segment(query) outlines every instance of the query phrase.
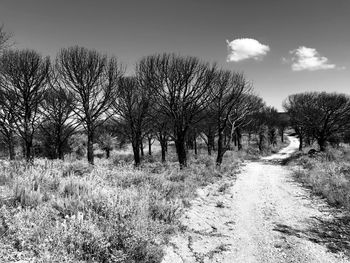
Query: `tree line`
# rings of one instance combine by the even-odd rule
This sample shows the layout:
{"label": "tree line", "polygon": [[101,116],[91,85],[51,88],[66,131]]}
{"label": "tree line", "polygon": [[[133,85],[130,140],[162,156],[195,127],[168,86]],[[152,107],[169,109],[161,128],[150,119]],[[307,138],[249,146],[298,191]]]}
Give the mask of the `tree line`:
{"label": "tree line", "polygon": [[327,144],[337,145],[340,141],[350,142],[350,99],[349,95],[336,93],[316,92],[306,92],[302,93],[291,95],[284,101],[283,106],[290,117],[290,124],[297,134],[299,138],[299,150],[302,150],[304,145],[312,145],[315,141],[318,145],[320,151],[325,151]]}
{"label": "tree line", "polygon": [[219,69],[217,65],[204,62],[195,57],[188,57],[172,54],[158,54],[147,56],[139,60],[135,68],[135,75],[125,76],[125,67],[114,57],[108,57],[96,51],[81,47],[75,46],[60,50],[55,59],[51,60],[32,50],[3,49],[1,53],[0,66],[0,131],[8,149],[10,159],[14,159],[16,140],[21,142],[25,158],[29,163],[34,159],[33,143],[38,133],[45,138],[45,142],[49,148],[53,149],[52,158],[64,159],[65,147],[70,137],[78,131],[84,130],[87,137],[87,158],[90,164],[94,163],[93,143],[99,142],[108,157],[111,149],[111,140],[116,133],[131,143],[134,156],[135,165],[140,165],[144,138],[148,139],[150,149],[152,141],[156,139],[160,142],[162,158],[165,162],[168,141],[174,141],[180,167],[187,166],[187,149],[196,147],[197,138],[201,137],[207,145],[209,155],[215,149],[217,153],[216,162],[220,166],[225,152],[230,149],[232,140],[238,145],[238,149],[242,148],[241,138],[243,130],[250,134],[259,134],[259,149],[263,150],[265,141],[275,145],[278,131],[283,132],[287,124],[279,116],[276,109],[266,106],[262,99],[254,94],[253,87],[241,73]]}

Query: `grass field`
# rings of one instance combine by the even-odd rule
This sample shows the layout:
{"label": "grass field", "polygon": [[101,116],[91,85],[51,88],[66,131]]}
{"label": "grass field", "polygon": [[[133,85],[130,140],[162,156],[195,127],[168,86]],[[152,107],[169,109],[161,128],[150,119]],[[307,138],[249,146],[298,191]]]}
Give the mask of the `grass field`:
{"label": "grass field", "polygon": [[36,160],[33,166],[28,166],[22,162],[2,162],[0,177],[1,200],[0,225],[0,262],[15,262],[23,258],[31,262],[160,262],[162,255],[162,245],[167,243],[167,238],[179,228],[177,220],[186,206],[196,193],[197,188],[215,181],[224,176],[235,175],[242,160],[240,156],[233,152],[227,152],[223,166],[219,170],[215,167],[214,158],[204,155],[190,158],[190,167],[179,171],[174,154],[170,154],[168,163],[163,164],[155,161],[154,157],[147,157],[141,168],[133,168],[132,155],[114,155],[111,160],[100,159],[93,168],[84,161],[65,162],[59,161]]}
{"label": "grass field", "polygon": [[[16,262],[23,259],[27,262],[142,262],[160,262],[163,256],[163,248],[170,236],[181,229],[178,219],[195,195],[198,188],[217,181],[224,177],[233,177],[239,170],[240,164],[246,159],[257,159],[260,155],[254,146],[245,144],[243,152],[229,151],[225,154],[222,166],[218,169],[215,164],[215,152],[209,157],[204,146],[200,147],[198,156],[189,150],[189,167],[180,171],[173,147],[170,146],[166,163],[159,163],[160,157],[156,147],[152,156],[147,155],[147,150],[141,166],[136,169],[133,165],[133,157],[129,150],[114,151],[110,159],[96,158],[96,166],[91,166],[84,160],[76,160],[71,156],[64,161],[40,159],[36,159],[33,166],[21,161],[1,161],[0,169],[0,262]],[[269,149],[264,154],[278,151],[283,145],[279,143],[277,147]]]}
{"label": "grass field", "polygon": [[342,206],[349,210],[350,210],[350,145],[343,145],[337,148],[333,148],[329,147],[326,152],[319,152],[310,157],[307,153],[311,147],[305,148],[303,152],[298,152],[293,155],[290,161],[290,165],[299,165],[294,172],[296,178],[307,186],[311,188],[313,192],[326,198],[329,203],[336,206]]}

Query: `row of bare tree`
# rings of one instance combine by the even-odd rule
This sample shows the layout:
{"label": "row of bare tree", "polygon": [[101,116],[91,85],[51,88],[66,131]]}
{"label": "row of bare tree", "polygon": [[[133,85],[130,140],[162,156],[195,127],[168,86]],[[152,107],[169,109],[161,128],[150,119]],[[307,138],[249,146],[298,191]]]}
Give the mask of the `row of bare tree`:
{"label": "row of bare tree", "polygon": [[217,138],[217,165],[221,164],[224,154],[230,147],[230,142],[235,139],[240,147],[241,132],[243,127],[257,133],[254,129],[269,124],[262,115],[269,111],[277,114],[277,110],[265,107],[262,99],[253,94],[252,88],[242,74],[219,69],[194,57],[184,57],[172,54],[158,54],[144,57],[137,63],[134,76],[124,76],[124,67],[114,58],[109,58],[96,51],[76,46],[60,50],[54,62],[32,50],[14,50],[8,49],[2,52],[0,63],[0,130],[8,146],[10,159],[14,159],[15,137],[19,136],[23,144],[26,159],[30,162],[33,158],[33,139],[39,130],[50,138],[55,150],[55,157],[63,158],[64,152],[63,148],[69,138],[74,132],[83,128],[87,136],[87,158],[90,163],[94,164],[93,144],[100,135],[101,127],[107,123],[118,126],[118,131],[123,133],[131,143],[133,148],[135,164],[140,165],[140,151],[145,133],[150,141],[155,137],[159,140],[162,150],[162,159],[164,162],[168,139],[174,140],[179,163],[181,167],[187,166],[187,156],[186,141],[195,142],[198,135],[206,139],[209,155],[215,147],[215,138]]}

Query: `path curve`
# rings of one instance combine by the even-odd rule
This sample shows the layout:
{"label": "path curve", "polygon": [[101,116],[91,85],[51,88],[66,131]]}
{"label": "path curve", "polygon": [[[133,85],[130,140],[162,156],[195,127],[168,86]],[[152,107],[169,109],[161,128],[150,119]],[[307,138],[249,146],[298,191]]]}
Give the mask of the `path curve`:
{"label": "path curve", "polygon": [[[185,228],[183,232],[173,237],[166,248],[163,263],[221,262],[225,263],[276,262],[327,262],[331,263],[350,262],[341,250],[333,249],[334,253],[330,252],[330,244],[336,242],[326,235],[327,231],[325,227],[335,219],[335,214],[340,212],[330,207],[320,198],[312,197],[309,191],[294,181],[290,170],[271,161],[287,157],[298,148],[298,139],[289,136],[290,145],[275,155],[263,158],[257,162],[248,162],[244,167],[236,180],[228,178],[216,184],[212,184],[198,191],[198,197],[192,202],[192,206],[184,215],[181,220]],[[342,244],[347,244],[346,237]]]}

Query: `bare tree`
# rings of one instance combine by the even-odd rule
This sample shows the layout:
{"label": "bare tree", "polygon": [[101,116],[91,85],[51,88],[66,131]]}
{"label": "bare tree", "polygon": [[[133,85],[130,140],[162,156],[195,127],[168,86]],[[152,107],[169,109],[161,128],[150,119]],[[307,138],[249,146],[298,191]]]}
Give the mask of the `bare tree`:
{"label": "bare tree", "polygon": [[112,108],[116,117],[125,125],[126,129],[126,134],[131,142],[133,150],[135,166],[137,166],[141,163],[140,152],[140,148],[142,144],[142,133],[145,128],[147,119],[146,118],[150,103],[150,94],[149,90],[139,85],[138,81],[136,77],[125,77],[121,78],[119,83],[118,88],[117,96]]}
{"label": "bare tree", "polygon": [[119,79],[122,74],[121,66],[117,62],[115,58],[108,59],[107,56],[101,54],[94,50],[89,50],[83,47],[74,46],[60,51],[56,59],[56,67],[60,76],[60,79],[72,93],[76,103],[74,111],[80,121],[83,125],[87,133],[88,140],[87,147],[87,158],[90,164],[94,163],[93,147],[95,131],[97,125],[101,124],[100,120],[106,113],[115,99],[116,89]]}
{"label": "bare tree", "polygon": [[288,113],[291,119],[291,123],[295,128],[297,133],[299,133],[300,143],[302,146],[302,139],[304,135],[311,135],[316,139],[320,149],[320,151],[325,151],[327,141],[333,136],[343,132],[350,127],[349,121],[350,111],[350,97],[344,94],[320,92],[308,92],[306,93],[301,93],[289,96],[283,105],[285,109]]}
{"label": "bare tree", "polygon": [[[151,156],[152,154],[152,146],[155,141],[155,136],[156,138],[155,131],[155,127],[153,122],[150,117],[150,114],[148,113],[147,119],[149,119],[146,122],[147,124],[144,129],[143,132],[143,137],[147,140],[148,148],[148,155]],[[147,111],[149,112],[149,110]]]}
{"label": "bare tree", "polygon": [[152,124],[154,125],[155,133],[156,137],[160,144],[161,148],[161,161],[164,162],[166,161],[166,155],[168,142],[170,134],[170,125],[168,120],[163,117],[165,116],[160,116],[156,117],[156,115],[152,115],[151,120]]}
{"label": "bare tree", "polygon": [[42,110],[43,119],[41,123],[41,129],[48,138],[54,142],[53,146],[54,150],[53,158],[64,159],[64,154],[63,147],[67,142],[69,138],[75,131],[78,126],[78,124],[74,118],[74,111],[75,103],[73,94],[68,90],[64,88],[54,72],[52,72],[49,83],[50,87],[46,93],[43,100],[41,104]]}
{"label": "bare tree", "polygon": [[150,132],[146,134],[148,145],[148,155],[151,156],[152,154],[152,146],[155,140],[154,137],[154,133],[155,132],[151,131]]}
{"label": "bare tree", "polygon": [[207,146],[208,155],[212,155],[212,150],[215,150],[215,138],[217,129],[215,115],[215,111],[213,111],[211,106],[207,106],[209,107],[204,111],[202,112],[203,116],[202,120],[198,123],[198,128],[199,136],[200,136]]}
{"label": "bare tree", "polygon": [[[214,84],[214,90],[211,95],[211,101],[210,106],[214,113],[215,122],[217,127],[218,141],[216,164],[220,167],[225,152],[229,149],[232,136],[238,126],[239,121],[243,120],[251,111],[254,107],[254,101],[252,101],[248,95],[250,94],[252,89],[250,84],[245,80],[244,75],[228,71],[218,71]],[[229,133],[228,139],[224,143],[224,132],[228,127],[229,126],[231,131]]]}
{"label": "bare tree", "polygon": [[197,58],[191,57],[182,57],[172,54],[163,54],[145,57],[139,63],[137,67],[137,73],[141,81],[142,86],[149,87],[154,95],[157,106],[154,109],[161,118],[167,119],[172,127],[172,136],[175,142],[178,159],[181,168],[187,166],[187,157],[185,145],[185,141],[187,133],[190,127],[199,121],[198,115],[207,107],[212,83],[214,79],[216,66],[210,66],[201,62]]}
{"label": "bare tree", "polygon": [[31,50],[11,50],[9,51],[5,51],[1,59],[1,82],[2,96],[4,96],[9,103],[4,105],[5,110],[12,113],[15,121],[14,123],[20,136],[24,140],[26,161],[31,161],[33,157],[32,153],[33,139],[34,134],[39,124],[40,118],[39,109],[39,105],[43,99],[46,90],[50,63],[49,58],[44,58],[36,52]]}
{"label": "bare tree", "polygon": [[[171,124],[171,120],[170,120],[163,114],[159,114],[160,110],[159,105],[156,101],[152,101],[148,110],[147,117],[146,127],[146,131],[152,135],[159,141],[161,148],[161,160],[162,162],[166,162],[166,155],[168,147],[168,143],[171,132],[171,128],[173,125]],[[153,100],[155,99],[153,95],[151,93],[150,95],[150,99]],[[145,84],[142,84],[140,80],[139,81],[140,85],[143,85],[145,88]]]}
{"label": "bare tree", "polygon": [[278,132],[277,130],[279,122],[279,115],[277,109],[273,107],[265,107],[263,112],[264,114],[265,124],[267,125],[268,133],[267,131],[268,143],[271,145],[275,146],[277,143],[277,138]]}

